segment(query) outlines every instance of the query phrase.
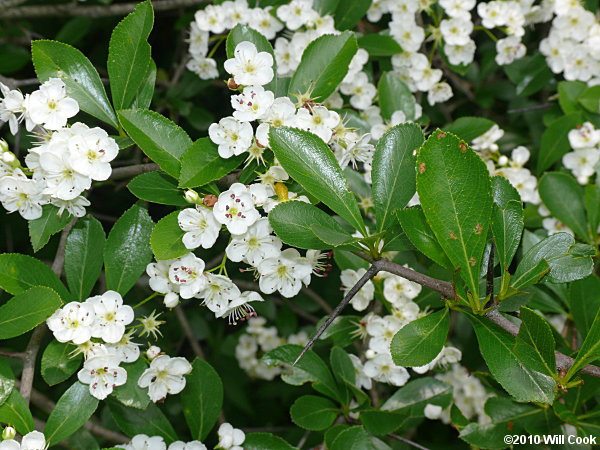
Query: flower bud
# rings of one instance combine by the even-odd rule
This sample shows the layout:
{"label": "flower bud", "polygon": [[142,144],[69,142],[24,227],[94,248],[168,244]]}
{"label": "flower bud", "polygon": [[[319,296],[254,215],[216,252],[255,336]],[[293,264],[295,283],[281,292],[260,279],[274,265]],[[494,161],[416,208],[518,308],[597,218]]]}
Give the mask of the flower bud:
{"label": "flower bud", "polygon": [[8,426],[3,430],[2,435],[2,439],[5,440],[14,439],[14,438],[16,435],[16,431],[12,426]]}
{"label": "flower bud", "polygon": [[2,159],[5,163],[9,164],[13,163],[16,159],[15,155],[13,153],[6,151],[7,152],[2,153]]}
{"label": "flower bud", "polygon": [[200,203],[200,198],[198,194],[198,193],[193,190],[190,189],[185,192],[184,196],[185,200],[189,203],[198,204]]}
{"label": "flower bud", "polygon": [[234,78],[229,78],[227,82],[228,89],[235,90],[239,89],[240,86],[235,82]]}
{"label": "flower bud", "polygon": [[211,208],[215,205],[218,200],[218,197],[212,194],[207,194],[209,195],[206,195],[202,201],[202,202],[206,207]]}
{"label": "flower bud", "polygon": [[161,349],[157,346],[150,346],[146,352],[147,357],[152,360],[153,359],[157,357],[161,352]]}
{"label": "flower bud", "polygon": [[277,182],[279,183],[275,183],[274,188],[276,194],[281,201],[285,201],[289,199],[288,194],[288,190],[287,186],[283,183]]}
{"label": "flower bud", "polygon": [[8,152],[9,149],[8,144],[4,139],[0,139],[0,152]]}
{"label": "flower bud", "polygon": [[179,304],[179,296],[178,294],[173,292],[168,292],[170,293],[166,294],[163,301],[166,307],[171,308],[173,308]]}

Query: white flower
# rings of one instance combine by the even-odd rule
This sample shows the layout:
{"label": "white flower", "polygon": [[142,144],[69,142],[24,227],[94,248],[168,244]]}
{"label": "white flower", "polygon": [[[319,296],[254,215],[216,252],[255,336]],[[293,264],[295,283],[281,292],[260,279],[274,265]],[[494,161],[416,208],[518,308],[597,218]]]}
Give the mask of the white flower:
{"label": "white flower", "polygon": [[459,18],[453,18],[451,19],[446,19],[441,21],[440,30],[445,42],[450,45],[466,45],[470,40],[469,36],[473,29],[473,24],[469,19]]}
{"label": "white flower", "polygon": [[378,381],[387,383],[394,386],[403,386],[408,380],[410,376],[407,370],[403,367],[395,365],[390,355],[383,354],[379,354],[372,359],[365,362],[364,367],[364,374]]}
{"label": "white flower", "polygon": [[243,260],[249,264],[256,267],[260,262],[267,258],[275,257],[279,255],[282,244],[281,240],[272,234],[272,229],[267,218],[259,218],[243,235],[232,235],[231,241],[225,251],[228,258],[235,262],[239,262]]}
{"label": "white flower", "polygon": [[208,131],[210,139],[218,146],[218,153],[223,158],[229,158],[235,155],[239,155],[248,150],[252,144],[253,134],[253,130],[251,124],[247,122],[241,122],[232,117],[225,117],[218,122],[210,125]]}
{"label": "white flower", "polygon": [[568,226],[561,222],[557,219],[552,217],[547,217],[542,220],[542,225],[547,231],[549,236],[558,233],[567,233],[573,236],[574,234],[572,230]]}
{"label": "white flower", "polygon": [[123,300],[120,294],[115,291],[110,290],[101,295],[89,298],[85,301],[94,308],[96,318],[92,326],[91,332],[93,337],[101,338],[108,343],[116,343],[120,341],[125,332],[125,326],[131,323],[134,319],[134,313],[132,307],[128,305],[123,305]]}
{"label": "white flower", "polygon": [[600,159],[600,149],[596,148],[589,148],[587,149],[579,149],[568,153],[563,156],[562,161],[564,166],[572,171],[573,174],[577,179],[580,184],[587,184],[589,179],[595,172],[595,167]]}
{"label": "white flower", "polygon": [[364,370],[363,364],[357,356],[353,354],[349,354],[349,356],[352,361],[354,367],[355,375],[355,383],[356,387],[360,389],[363,388],[367,389],[371,389],[372,385],[372,381],[369,377],[365,375]]}
{"label": "white flower", "polygon": [[497,41],[496,44],[497,54],[495,59],[498,65],[504,65],[509,64],[514,61],[523,57],[526,52],[526,47],[521,43],[520,38],[513,36],[508,37]]}
{"label": "white flower", "polygon": [[578,128],[569,131],[568,135],[569,143],[574,150],[587,149],[597,146],[600,142],[600,130],[596,130],[593,124],[589,122],[586,122]]}
{"label": "white flower", "polygon": [[162,436],[154,436],[150,437],[144,434],[135,435],[129,443],[124,445],[116,445],[115,447],[124,449],[129,450],[166,450],[167,448],[166,444]]}
{"label": "white flower", "polygon": [[95,320],[95,313],[92,305],[85,303],[71,302],[55,312],[52,316],[47,319],[47,324],[57,340],[63,343],[71,341],[75,344],[81,344],[88,341],[91,337],[92,326]]}
{"label": "white flower", "polygon": [[131,337],[135,334],[133,329],[129,333],[125,333],[119,341],[115,343],[107,343],[106,348],[112,353],[117,355],[122,361],[122,362],[129,363],[136,361],[139,357],[140,353],[139,346],[140,344],[131,341]]}
{"label": "white flower", "polygon": [[167,450],[207,450],[207,447],[200,441],[195,440],[186,443],[182,441],[176,441],[170,444]]}
{"label": "white flower", "polygon": [[227,307],[220,312],[216,314],[217,318],[228,316],[228,321],[230,325],[237,325],[238,321],[248,320],[253,317],[256,317],[257,315],[253,307],[249,303],[257,301],[265,301],[260,294],[254,291],[245,291],[239,296],[231,301]]}
{"label": "white flower", "polygon": [[59,208],[58,214],[60,217],[65,210],[70,214],[76,217],[82,217],[87,213],[85,208],[91,204],[89,200],[82,196],[78,196],[73,199],[69,200],[65,200],[57,198],[50,198],[50,203],[55,206]]}
{"label": "white flower", "polygon": [[297,113],[296,118],[296,126],[302,129],[307,130],[318,136],[327,143],[332,138],[333,129],[340,123],[340,117],[335,111],[329,111],[325,106],[316,106],[311,108],[312,112],[305,108],[300,108]]}
{"label": "white flower", "polygon": [[[352,299],[350,302],[353,308],[357,311],[361,311],[365,310],[374,297],[374,287],[373,282],[369,279],[365,284]],[[341,272],[341,280],[344,292],[346,292],[354,286],[362,276],[366,273],[366,269],[361,268],[356,271],[352,269],[346,269]]]}
{"label": "white flower", "polygon": [[172,283],[169,278],[169,269],[171,265],[175,260],[163,260],[148,264],[146,268],[146,272],[149,277],[149,285],[152,290],[159,293],[167,295],[171,293],[179,293],[179,285]]}
{"label": "white flower", "polygon": [[279,256],[270,258],[264,260],[258,265],[257,270],[260,275],[259,286],[262,292],[269,294],[278,291],[283,296],[287,298],[293,297],[300,291],[303,279],[312,273],[312,268],[304,258],[302,258],[297,250],[293,248],[289,248],[282,251]]}
{"label": "white flower", "polygon": [[450,64],[457,65],[468,65],[473,61],[476,48],[476,44],[473,40],[469,39],[467,43],[463,45],[450,45],[446,44],[444,47],[444,51],[447,57]]}
{"label": "white flower", "polygon": [[201,79],[206,80],[214,79],[218,77],[219,73],[218,74],[217,64],[215,60],[211,58],[199,57],[194,56],[187,62],[186,66],[189,70],[197,74]]}
{"label": "white flower", "polygon": [[414,21],[414,19],[410,20],[402,19],[404,20],[392,20],[389,24],[390,34],[400,45],[405,52],[414,52],[418,51],[425,37],[425,33],[423,28],[417,25]]}
{"label": "white flower", "polygon": [[294,105],[288,97],[279,97],[273,101],[271,106],[261,121],[256,131],[256,139],[262,146],[267,147],[269,146],[269,130],[270,126],[278,127],[286,125],[293,125],[295,119],[296,109]]}
{"label": "white flower", "polygon": [[472,149],[479,151],[487,151],[494,152],[498,151],[498,145],[495,143],[504,135],[504,131],[497,125],[495,124],[483,134],[472,141],[471,145]]}
{"label": "white flower", "polygon": [[105,399],[108,395],[112,393],[114,388],[125,384],[127,380],[127,371],[119,366],[120,362],[120,357],[105,350],[91,357],[86,360],[83,367],[78,373],[78,377],[79,381],[85,384],[89,384],[89,390],[91,395],[101,400]]}
{"label": "white flower", "polygon": [[252,8],[249,13],[248,21],[252,27],[265,36],[269,41],[275,38],[277,32],[281,31],[285,26],[271,14],[268,8],[263,9],[261,8]]}
{"label": "white flower", "polygon": [[399,306],[417,297],[421,291],[422,287],[417,283],[408,280],[397,275],[392,274],[386,277],[384,281],[384,296],[393,306]]}
{"label": "white flower", "polygon": [[20,169],[16,169],[11,176],[5,176],[0,178],[0,201],[5,209],[10,212],[19,211],[22,217],[28,220],[33,220],[42,216],[42,204],[47,203],[43,194],[43,184],[35,180],[27,178]]}
{"label": "white flower", "polygon": [[428,403],[425,407],[423,413],[425,417],[431,420],[436,420],[440,418],[442,411],[443,408],[441,406],[437,405],[430,404]]}
{"label": "white flower", "polygon": [[82,192],[91,186],[91,178],[78,172],[74,166],[75,161],[69,152],[65,150],[61,142],[55,141],[51,141],[48,145],[47,150],[41,153],[39,159],[39,163],[43,171],[43,175],[47,185],[44,193],[63,200],[72,200],[79,196]]}
{"label": "white flower", "polygon": [[221,34],[225,29],[226,23],[224,10],[218,5],[212,5],[208,4],[203,10],[198,10],[195,14],[195,23],[198,28],[203,31],[209,31],[215,34]]}
{"label": "white flower", "polygon": [[445,368],[449,364],[458,363],[462,357],[462,353],[459,349],[450,346],[446,347],[444,346],[440,352],[433,360],[426,364],[422,366],[412,368],[415,372],[419,374],[423,374],[428,371],[432,370],[436,367],[440,366]]}
{"label": "white flower", "polygon": [[167,355],[160,355],[151,361],[150,367],[143,372],[138,381],[138,386],[142,388],[148,388],[148,394],[151,400],[155,402],[162,400],[169,394],[178,394],[185,388],[186,382],[184,375],[188,374],[193,370],[191,365],[184,357],[178,357],[172,358]]}
{"label": "white flower", "polygon": [[94,180],[103,181],[108,179],[112,171],[110,163],[118,154],[119,148],[114,139],[109,137],[105,130],[97,127],[91,129],[86,125],[82,123],[75,123],[70,129],[73,134],[68,141],[70,153],[73,159],[73,169],[82,174],[88,176]]}
{"label": "white flower", "polygon": [[440,82],[432,86],[428,94],[428,101],[431,106],[435,105],[437,103],[442,103],[450,99],[453,95],[452,90],[449,84],[445,82]]}
{"label": "white flower", "polygon": [[216,220],[227,227],[228,231],[232,234],[244,234],[252,224],[253,224],[260,218],[260,214],[256,209],[251,196],[246,186],[240,183],[233,183],[229,190],[223,192],[219,195],[217,203],[214,206],[212,211]]}
{"label": "white flower", "polygon": [[210,209],[204,207],[196,206],[196,208],[187,208],[181,211],[178,215],[178,223],[180,228],[185,232],[182,241],[186,248],[193,249],[200,247],[207,249],[212,247],[218,238],[221,226],[216,220]]}
{"label": "white flower", "polygon": [[277,9],[277,14],[278,18],[285,22],[287,28],[293,31],[314,20],[319,15],[312,7],[312,1],[308,0],[293,0],[288,4],[284,4]]}
{"label": "white flower", "polygon": [[219,441],[217,447],[226,450],[243,450],[242,445],[245,439],[245,435],[243,431],[239,429],[234,428],[230,423],[224,423],[220,425],[218,431]]}
{"label": "white flower", "polygon": [[[24,117],[28,117],[25,107],[25,98],[21,92],[17,90],[10,90],[7,86],[0,82],[0,91],[4,97],[0,102],[0,122],[8,122],[11,133],[14,135],[18,132],[18,124]],[[35,125],[28,118],[27,123],[27,130],[31,131]]]}
{"label": "white flower", "polygon": [[[367,133],[355,139],[351,139],[346,148],[340,146],[340,148],[336,150],[336,157],[338,160],[342,169],[346,168],[350,163],[355,170],[357,167],[357,162],[367,163],[371,163],[375,149],[374,145],[371,144],[371,134]],[[355,133],[347,133],[353,138],[355,137]]]}
{"label": "white flower", "polygon": [[29,96],[26,104],[26,108],[29,116],[34,123],[41,125],[50,130],[57,130],[65,126],[69,118],[75,116],[79,111],[79,106],[77,102],[66,95],[66,88],[64,82],[57,78],[51,78],[40,86],[40,88]]}
{"label": "white flower", "polygon": [[218,316],[223,314],[228,308],[230,302],[240,297],[241,293],[238,287],[226,276],[206,273],[207,284],[205,288],[198,293],[196,297],[204,300],[203,303],[205,305]]}
{"label": "white flower", "polygon": [[367,74],[363,72],[359,72],[352,77],[349,81],[345,82],[340,85],[340,90],[343,94],[351,96],[350,101],[351,104],[354,108],[363,110],[366,109],[372,105],[373,98],[376,96],[377,90],[373,84],[369,82]]}
{"label": "white flower", "polygon": [[197,257],[192,252],[186,255],[173,261],[169,268],[169,281],[179,287],[179,294],[182,298],[187,299],[194,297],[207,285],[207,280],[203,273],[204,272],[205,264],[203,260]]}
{"label": "white flower", "polygon": [[398,330],[404,326],[404,322],[391,315],[383,317],[374,316],[366,325],[366,331],[371,337],[368,348],[376,353],[389,354],[389,350],[392,339]]}
{"label": "white flower", "polygon": [[272,91],[267,91],[261,86],[246,86],[243,90],[242,94],[231,96],[231,106],[235,109],[233,116],[238,120],[244,122],[248,122],[261,119],[267,114],[274,101],[274,95]]}
{"label": "white flower", "polygon": [[237,45],[234,51],[234,57],[225,61],[224,67],[227,72],[233,75],[236,84],[245,86],[252,85],[264,85],[268,83],[273,79],[274,73],[272,68],[273,64],[273,58],[271,54],[267,52],[258,52],[256,46],[252,43],[248,41],[243,41]]}
{"label": "white flower", "polygon": [[46,450],[47,446],[44,434],[38,431],[32,431],[23,436],[22,440],[20,444],[13,439],[9,439],[0,441],[0,450]]}

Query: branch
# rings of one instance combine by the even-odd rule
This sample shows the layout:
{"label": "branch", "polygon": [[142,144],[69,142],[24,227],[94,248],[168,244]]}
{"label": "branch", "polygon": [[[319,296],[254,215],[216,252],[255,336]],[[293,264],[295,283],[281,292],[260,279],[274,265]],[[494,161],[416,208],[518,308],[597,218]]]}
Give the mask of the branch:
{"label": "branch", "polygon": [[177,305],[174,309],[178,319],[195,355],[199,358],[204,360],[205,358],[203,351],[192,329],[183,309],[181,305]]}
{"label": "branch", "polygon": [[393,434],[389,434],[388,436],[405,443],[420,450],[430,450],[430,449],[419,444],[415,442],[401,436]]}
{"label": "branch", "polygon": [[140,164],[117,168],[113,169],[110,178],[112,180],[118,180],[127,179],[140,174],[153,171],[160,170],[158,164],[151,163],[147,164]]}
{"label": "branch", "polygon": [[[96,6],[81,6],[70,3],[55,5],[46,5],[11,7],[3,7],[0,11],[0,19],[5,18],[24,18],[47,17],[73,17],[77,16],[86,17],[91,17],[120,16],[125,15],[132,11],[138,4],[138,2],[120,3],[104,6],[100,5]],[[196,6],[206,2],[208,0],[154,0],[153,5],[155,11],[161,11]]]}

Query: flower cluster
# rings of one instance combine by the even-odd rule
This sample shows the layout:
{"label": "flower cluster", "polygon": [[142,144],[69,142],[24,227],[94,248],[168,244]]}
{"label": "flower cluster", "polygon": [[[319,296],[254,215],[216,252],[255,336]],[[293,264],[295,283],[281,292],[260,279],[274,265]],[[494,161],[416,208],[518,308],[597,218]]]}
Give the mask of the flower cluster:
{"label": "flower cluster", "polygon": [[563,156],[562,162],[565,167],[570,170],[577,179],[580,184],[584,185],[589,182],[589,178],[595,174],[597,170],[596,166],[600,160],[600,131],[595,128],[593,124],[589,122],[585,122],[582,126],[570,131],[568,135],[569,142],[573,150]]}
{"label": "flower cluster", "polygon": [[15,155],[2,145],[0,168],[0,202],[8,212],[18,211],[25,219],[32,220],[42,216],[42,205],[51,204],[57,206],[59,215],[65,210],[77,217],[85,216],[85,209],[90,203],[82,194],[90,187],[93,180],[100,181],[107,180],[111,173],[111,161],[117,156],[119,148],[115,141],[101,127],[90,128],[86,125],[78,122],[69,127],[66,121],[78,113],[79,107],[75,100],[67,96],[65,85],[60,79],[50,78],[35,92],[25,95],[0,84],[0,88],[4,97],[0,104],[0,122],[8,122],[12,133],[17,133],[19,122],[25,121],[27,131],[36,131],[40,138],[38,144],[29,149],[25,159],[26,167],[22,167]]}
{"label": "flower cluster", "polygon": [[47,446],[46,440],[44,434],[38,431],[33,431],[24,435],[20,443],[12,438],[3,440],[0,441],[0,450],[46,450]]}

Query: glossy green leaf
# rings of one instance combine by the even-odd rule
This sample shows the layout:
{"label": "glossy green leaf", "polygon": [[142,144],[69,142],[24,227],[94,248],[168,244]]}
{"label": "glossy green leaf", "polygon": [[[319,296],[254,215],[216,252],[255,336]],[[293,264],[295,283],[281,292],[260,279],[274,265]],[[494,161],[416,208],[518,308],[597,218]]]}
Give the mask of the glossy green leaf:
{"label": "glossy green leaf", "polygon": [[108,98],[100,77],[91,62],[77,49],[64,43],[48,40],[39,40],[32,42],[32,58],[38,79],[42,82],[54,77],[62,79],[66,86],[68,95],[77,101],[81,110],[116,128],[119,128],[117,119]]}
{"label": "glossy green leaf", "polygon": [[151,58],[141,85],[137,92],[136,96],[131,104],[131,108],[136,109],[147,109],[150,107],[153,97],[155,89],[157,70],[155,63]]}
{"label": "glossy green leaf", "polygon": [[586,365],[592,363],[600,358],[600,309],[596,314],[594,320],[573,364],[569,370],[566,377],[568,379],[574,375],[575,373]]}
{"label": "glossy green leaf", "polygon": [[568,114],[582,110],[581,109],[581,105],[577,102],[577,98],[582,91],[586,89],[587,84],[579,81],[562,81],[558,83],[559,104],[565,115]]}
{"label": "glossy green leaf", "polygon": [[364,35],[358,38],[358,43],[359,47],[364,49],[373,57],[392,56],[402,52],[400,45],[391,36],[378,33]]}
{"label": "glossy green leaf", "polygon": [[515,85],[516,94],[523,97],[529,96],[546,87],[550,81],[555,76],[546,63],[546,59],[540,52],[533,55],[518,59],[510,64],[503,66],[504,70],[508,77]]}
{"label": "glossy green leaf", "polygon": [[401,426],[406,419],[406,415],[390,411],[386,411],[373,409],[368,409],[360,412],[360,420],[367,431],[375,435],[386,435],[394,432]]}
{"label": "glossy green leaf", "polygon": [[524,225],[524,213],[521,201],[512,200],[507,203],[505,208],[500,208],[496,203],[493,208],[492,219],[492,224],[491,228],[493,233],[495,246],[498,253],[500,263],[503,270],[507,270],[519,246]]}
{"label": "glossy green leaf", "polygon": [[400,366],[409,367],[422,366],[432,361],[440,352],[445,344],[450,324],[450,315],[448,309],[443,309],[415,320],[402,327],[394,336],[391,343],[391,354],[395,364]]}
{"label": "glossy green leaf", "polygon": [[337,7],[341,0],[313,0],[312,4],[312,8],[316,11],[322,16],[327,15],[333,15]]}
{"label": "glossy green leaf", "polygon": [[146,78],[151,58],[151,48],[147,41],[153,26],[154,18],[152,3],[148,0],[137,5],[134,10],[115,27],[112,33],[109,45],[107,68],[109,76],[113,103],[117,110],[129,108]]}
{"label": "glossy green leaf", "polygon": [[137,175],[127,186],[130,192],[138,198],[149,202],[167,205],[178,206],[187,206],[190,204],[185,200],[183,191],[178,188],[176,180],[165,173],[161,171],[154,171]]}
{"label": "glossy green leaf", "polygon": [[15,386],[15,378],[13,372],[7,358],[8,357],[0,356],[0,406],[7,400]]}
{"label": "glossy green leaf", "polygon": [[459,437],[466,442],[475,448],[490,449],[504,448],[505,444],[504,437],[513,434],[513,429],[505,423],[496,424],[490,423],[486,424],[470,423],[463,428],[460,432]]}
{"label": "glossy green leaf", "polygon": [[554,391],[556,384],[552,378],[528,367],[523,360],[513,352],[514,338],[505,331],[487,319],[476,316],[468,316],[476,333],[481,353],[492,375],[508,393],[518,401],[527,402],[552,403],[554,399]]}
{"label": "glossy green leaf", "polygon": [[543,175],[539,181],[538,185],[540,196],[544,204],[550,211],[552,215],[568,226],[579,237],[589,242],[595,237],[595,229],[593,236],[590,236],[590,230],[588,229],[584,203],[584,193],[583,189],[572,176],[564,173],[552,172],[548,172]]}
{"label": "glossy green leaf", "polygon": [[131,289],[152,259],[152,251],[149,244],[151,234],[154,224],[147,211],[143,208],[136,204],[126,211],[115,224],[109,233],[104,250],[104,260],[107,289],[117,291],[123,296]]}
{"label": "glossy green leaf", "polygon": [[17,389],[12,389],[11,393],[5,401],[0,406],[0,423],[11,424],[22,436],[35,429],[34,421],[29,408],[21,395]]}
{"label": "glossy green leaf", "polygon": [[163,170],[173,177],[178,178],[180,173],[180,161],[186,149],[192,145],[192,141],[184,130],[167,118],[153,111],[141,109],[130,109],[118,111],[119,121],[127,133],[148,157],[158,164]]}
{"label": "glossy green leaf", "polygon": [[365,226],[354,194],[349,189],[348,183],[331,149],[317,136],[309,132],[287,127],[270,127],[270,143],[275,155],[286,171],[310,194],[324,203],[358,230],[366,234]]}
{"label": "glossy green leaf", "polygon": [[482,117],[464,116],[445,126],[443,129],[456,135],[468,142],[472,141],[476,138],[486,133],[496,123],[491,120]]}
{"label": "glossy green leaf", "polygon": [[364,16],[371,5],[372,0],[354,0],[350,2],[342,1],[339,3],[334,16],[336,30],[343,30],[352,29],[362,18]]}
{"label": "glossy green leaf", "polygon": [[530,285],[535,284],[550,272],[551,268],[546,260],[543,259],[538,261],[538,262],[520,270],[518,268],[522,266],[517,267],[517,271],[510,280],[511,287],[518,290]]}
{"label": "glossy green leaf", "polygon": [[185,246],[182,241],[184,232],[180,227],[178,223],[178,216],[181,210],[177,210],[162,218],[156,225],[152,231],[150,239],[151,246],[156,260],[163,260],[174,259],[184,255],[190,252]]}
{"label": "glossy green leaf", "polygon": [[277,62],[272,45],[269,41],[263,34],[247,25],[241,24],[237,24],[228,34],[226,42],[226,50],[228,58],[233,58],[235,49],[238,44],[247,40],[256,46],[258,52],[265,52],[270,53],[273,57],[273,67],[274,76],[273,80],[264,86],[265,90],[270,90],[276,93],[277,85]]}
{"label": "glossy green leaf", "polygon": [[65,343],[61,343],[53,339],[43,352],[41,363],[41,375],[49,386],[53,386],[66,380],[70,377],[81,367],[83,360],[83,356],[81,353],[76,355],[71,355],[72,352],[76,350],[76,346]]}
{"label": "glossy green leaf", "polygon": [[333,423],[338,414],[338,409],[335,403],[328,399],[323,397],[311,395],[305,395],[297,399],[292,405],[290,409],[291,420],[298,426],[307,430],[318,431],[326,429]]}
{"label": "glossy green leaf", "polygon": [[52,411],[49,416],[44,430],[47,442],[51,445],[57,444],[71,435],[85,424],[98,407],[99,400],[92,396],[89,391],[89,386],[76,381],[61,397]]}
{"label": "glossy green leaf", "polygon": [[550,326],[543,317],[527,307],[521,307],[520,313],[521,323],[520,329],[516,339],[515,352],[516,356],[523,360],[527,366],[547,375],[552,376],[556,375],[556,364],[554,351],[556,346]]}
{"label": "glossy green leaf", "polygon": [[499,207],[503,209],[507,207],[508,202],[513,201],[522,202],[519,193],[505,177],[499,175],[491,177],[492,187],[493,200],[495,204]]}
{"label": "glossy green leaf", "polygon": [[591,112],[596,114],[600,113],[600,86],[590,86],[583,90],[577,97],[578,102],[586,109]]}
{"label": "glossy green leaf", "polygon": [[141,358],[132,363],[123,365],[127,372],[127,382],[123,385],[115,387],[112,395],[115,398],[125,406],[144,410],[150,402],[147,389],[138,386],[138,381],[143,372],[148,368],[147,363]]}
{"label": "glossy green leaf", "polygon": [[245,439],[243,444],[245,449],[250,450],[292,450],[297,449],[280,437],[269,433],[257,432],[259,433],[252,433],[246,434]]}
{"label": "glossy green leaf", "polygon": [[424,417],[424,409],[427,404],[432,404],[441,406],[445,408],[450,405],[452,398],[452,387],[445,383],[432,377],[422,377],[409,381],[406,385],[399,389],[391,396],[387,399],[381,407],[382,410],[391,411],[396,411],[400,413],[405,413],[414,417]]}
{"label": "glossy green leaf", "polygon": [[437,130],[428,139],[420,150],[417,157],[417,189],[425,217],[449,259],[465,281],[474,297],[478,299],[480,269],[490,224],[492,204],[491,184],[487,168],[479,156],[457,137]]}
{"label": "glossy green leaf", "polygon": [[[361,239],[353,237],[346,231],[340,231],[318,223],[310,225],[310,230],[318,239],[326,244],[331,248],[339,247],[343,246],[344,248],[357,242]],[[357,249],[360,247],[353,247]]]}
{"label": "glossy green leaf", "polygon": [[541,139],[540,150],[537,160],[537,172],[540,173],[546,170],[568,152],[572,150],[568,140],[568,132],[584,122],[583,115],[578,112],[566,115],[551,122],[544,132]]}
{"label": "glossy green leaf", "polygon": [[116,400],[107,401],[113,419],[121,431],[131,437],[140,434],[146,434],[150,436],[162,436],[167,444],[179,439],[178,436],[170,422],[160,409],[153,403],[149,403],[146,409],[142,410],[125,406]]}
{"label": "glossy green leaf", "polygon": [[584,339],[593,325],[595,316],[600,309],[600,278],[594,274],[588,277],[574,282],[569,285],[568,303],[576,325],[577,329],[581,334]]}
{"label": "glossy green leaf", "polygon": [[0,339],[7,339],[19,336],[29,331],[52,315],[62,305],[62,301],[58,294],[53,290],[44,286],[35,286],[15,296],[0,307]]}
{"label": "glossy green leaf", "polygon": [[416,174],[415,170],[416,158],[413,153],[424,143],[424,136],[420,127],[412,123],[405,123],[396,126],[387,131],[379,140],[373,157],[372,170],[372,194],[376,215],[378,232],[388,229],[395,220],[394,213],[398,209],[403,208],[414,195],[416,191]]}
{"label": "glossy green leaf", "polygon": [[38,286],[45,286],[50,288],[57,292],[64,300],[70,299],[70,294],[62,283],[49,266],[37,259],[27,255],[5,253],[0,255],[0,288],[13,295],[20,294],[33,287]]}
{"label": "glossy green leaf", "polygon": [[181,172],[179,178],[179,187],[186,188],[192,188],[205,185],[230,173],[242,163],[245,157],[244,155],[235,156],[225,159],[218,155],[217,146],[208,138],[200,138],[193,143],[190,147],[186,149],[181,159]]}
{"label": "glossy green leaf", "polygon": [[43,248],[49,241],[52,236],[62,230],[74,217],[65,211],[59,216],[59,208],[53,205],[44,205],[42,215],[40,218],[28,221],[30,241],[34,252],[36,252]]}
{"label": "glossy green leaf", "polygon": [[333,440],[330,450],[374,450],[375,448],[371,441],[371,437],[362,426],[353,426],[338,434],[336,438]]}
{"label": "glossy green leaf", "polygon": [[328,98],[338,86],[346,75],[351,60],[358,48],[356,39],[352,33],[348,31],[337,35],[324,35],[311,42],[304,51],[300,62],[292,77],[288,89],[288,95],[292,98],[294,94],[303,94],[310,90],[312,97],[320,101]]}
{"label": "glossy green leaf", "polygon": [[103,253],[106,238],[101,223],[93,217],[88,215],[77,222],[68,235],[65,248],[65,258],[64,269],[68,285],[71,292],[76,299],[81,302],[88,298],[102,270],[103,261],[98,256]]}
{"label": "glossy green leaf", "polygon": [[443,267],[452,268],[452,265],[427,222],[420,205],[409,208],[396,211],[396,215],[403,229],[411,243],[426,256]]}
{"label": "glossy green leaf", "polygon": [[321,240],[311,227],[316,224],[346,236],[348,241],[353,238],[331,216],[315,206],[299,201],[289,201],[280,204],[273,209],[269,214],[269,223],[278,237],[287,244],[298,248],[307,249],[324,250],[332,248],[331,245]]}
{"label": "glossy green leaf", "polygon": [[382,74],[377,87],[378,91],[379,103],[381,110],[381,114],[383,118],[389,121],[395,111],[402,111],[408,120],[412,120],[416,119],[415,114],[416,101],[413,95],[407,86],[398,75],[392,72],[386,72]]}
{"label": "glossy green leaf", "polygon": [[589,229],[593,230],[597,230],[600,225],[600,185],[589,184],[585,186],[585,196],[584,201],[587,214],[588,222]]}

